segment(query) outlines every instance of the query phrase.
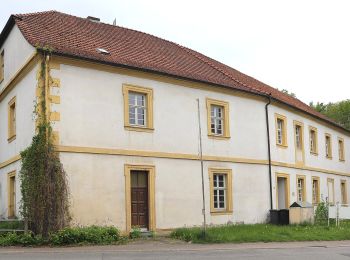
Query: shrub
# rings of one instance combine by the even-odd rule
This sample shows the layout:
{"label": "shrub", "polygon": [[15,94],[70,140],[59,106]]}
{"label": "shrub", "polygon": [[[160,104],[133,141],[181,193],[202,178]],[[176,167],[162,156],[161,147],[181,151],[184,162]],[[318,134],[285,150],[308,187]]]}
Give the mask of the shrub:
{"label": "shrub", "polygon": [[133,227],[130,233],[130,238],[133,239],[140,238],[141,236],[141,229],[138,227]]}
{"label": "shrub", "polygon": [[9,232],[11,233],[7,233],[0,236],[0,246],[12,246],[17,245],[26,246],[41,245],[45,243],[45,242],[41,236],[36,236],[32,233],[20,234],[13,232]]}
{"label": "shrub", "polygon": [[35,235],[31,232],[27,233],[20,233],[10,232],[0,235],[0,246],[35,246],[47,244],[52,245],[60,246],[64,245],[85,244],[113,244],[117,242],[124,242],[125,238],[121,237],[118,229],[114,227],[104,227],[92,226],[90,227],[85,227],[67,228],[63,229],[51,234],[48,239],[44,239],[41,235]]}
{"label": "shrub", "polygon": [[315,224],[319,225],[323,225],[327,224],[328,220],[328,205],[324,202],[320,202],[317,206],[315,213]]}
{"label": "shrub", "polygon": [[104,227],[92,226],[90,227],[65,228],[59,231],[50,235],[50,243],[54,245],[59,245],[80,244],[110,244],[118,242],[120,239],[120,233],[118,229],[114,227]]}

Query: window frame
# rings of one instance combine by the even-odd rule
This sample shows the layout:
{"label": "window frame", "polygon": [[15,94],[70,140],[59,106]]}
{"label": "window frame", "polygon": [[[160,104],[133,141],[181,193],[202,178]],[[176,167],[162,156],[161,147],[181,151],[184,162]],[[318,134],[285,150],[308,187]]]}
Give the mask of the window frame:
{"label": "window frame", "polygon": [[[311,181],[312,189],[312,204],[314,205],[318,205],[320,202],[320,177],[314,176],[312,176],[312,183]],[[314,181],[317,181],[317,187],[316,202],[314,202],[314,184],[313,186]]]}
{"label": "window frame", "polygon": [[[209,98],[206,98],[207,116],[207,130],[208,136],[209,138],[220,139],[229,139],[230,137],[229,115],[229,103],[225,101],[217,100]],[[211,107],[214,106],[218,106],[223,108],[223,129],[222,127],[223,132],[222,134],[218,134],[212,133],[211,128]]]}
{"label": "window frame", "polygon": [[[348,200],[347,185],[347,181],[345,179],[341,179],[340,182],[341,199],[341,203],[342,205],[346,205],[348,204]],[[342,186],[344,183],[344,192],[343,194]]]}
{"label": "window frame", "polygon": [[341,162],[345,162],[345,149],[344,138],[340,137],[338,137],[338,153],[339,161]]}
{"label": "window frame", "polygon": [[[7,214],[8,218],[15,218],[16,216],[16,171],[12,171],[7,174],[7,195],[8,199],[7,210]],[[12,178],[14,178],[14,184],[13,188],[14,196],[11,196],[10,192],[12,191],[11,182]],[[13,197],[13,202],[12,200]],[[11,206],[12,204],[12,208]]]}
{"label": "window frame", "polygon": [[[282,148],[286,148],[288,147],[287,136],[287,117],[283,115],[276,113],[275,114],[275,125],[276,137],[275,135],[276,141],[276,145]],[[279,137],[278,139],[279,133],[278,122],[279,120],[283,122],[283,126],[281,136],[282,140],[282,143],[279,143]]]}
{"label": "window frame", "polygon": [[[297,198],[297,202],[302,202],[306,202],[307,201],[306,196],[307,196],[306,193],[306,176],[304,175],[296,175],[296,188]],[[303,180],[302,195],[302,200],[300,201],[299,198],[299,191],[298,182],[299,180]]]}
{"label": "window frame", "polygon": [[16,139],[16,132],[17,114],[17,106],[16,97],[15,95],[8,103],[8,139],[7,139],[9,143]]}
{"label": "window frame", "polygon": [[[333,155],[332,152],[332,139],[331,134],[327,133],[325,133],[325,154],[326,158],[332,160],[333,157],[331,156]],[[327,138],[329,138],[329,145],[327,145]],[[328,147],[329,151],[327,149]]]}
{"label": "window frame", "polygon": [[[318,131],[316,127],[310,126],[309,127],[309,142],[310,150],[310,154],[315,155],[317,156],[318,154]],[[312,130],[315,134],[315,141],[314,139],[315,146],[315,150],[313,150],[313,148],[311,144],[311,136],[312,136],[311,134]]]}
{"label": "window frame", "polygon": [[[124,128],[127,130],[137,131],[152,132],[154,131],[153,118],[153,89],[145,87],[137,86],[129,84],[123,84],[123,88],[124,110]],[[146,96],[145,103],[146,101],[146,111],[145,118],[146,118],[144,126],[135,124],[130,124],[129,112],[129,96],[130,92],[141,94]]]}
{"label": "window frame", "polygon": [[[232,201],[233,203],[232,192],[232,170],[230,169],[216,168],[209,168],[208,171],[209,175],[210,197],[210,211],[211,215],[225,215],[232,214],[233,212],[233,208]],[[218,209],[214,208],[214,175],[217,175],[216,174],[220,175],[224,175],[226,176],[225,181],[226,179],[226,194],[225,209]]]}
{"label": "window frame", "polygon": [[[327,178],[327,197],[328,195],[327,199],[329,204],[331,205],[335,205],[335,194],[334,183],[334,179],[332,178]],[[333,193],[332,191],[333,195],[332,193],[333,200],[334,201],[330,202],[329,197],[329,184],[330,184],[332,185],[332,189]]]}
{"label": "window frame", "polygon": [[4,57],[4,50],[5,49],[1,50],[0,55],[0,83],[2,83],[4,79],[5,70]]}

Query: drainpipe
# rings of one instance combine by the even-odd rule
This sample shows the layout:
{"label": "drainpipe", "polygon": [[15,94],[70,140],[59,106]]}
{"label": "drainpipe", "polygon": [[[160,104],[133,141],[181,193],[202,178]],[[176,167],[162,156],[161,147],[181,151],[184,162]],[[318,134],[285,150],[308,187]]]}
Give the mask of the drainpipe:
{"label": "drainpipe", "polygon": [[272,192],[272,173],[271,156],[271,152],[270,139],[269,118],[268,107],[271,103],[271,94],[265,96],[268,98],[268,104],[267,102],[265,106],[266,124],[267,137],[268,147],[268,158],[269,176],[269,180],[270,198],[270,207],[271,211],[273,209]]}

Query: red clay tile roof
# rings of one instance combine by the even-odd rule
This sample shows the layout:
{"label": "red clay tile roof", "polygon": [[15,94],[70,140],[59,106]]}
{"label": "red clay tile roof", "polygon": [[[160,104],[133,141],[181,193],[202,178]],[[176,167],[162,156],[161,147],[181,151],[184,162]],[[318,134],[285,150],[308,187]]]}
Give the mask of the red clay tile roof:
{"label": "red clay tile roof", "polygon": [[[29,43],[34,46],[43,46],[48,45],[54,49],[54,53],[118,65],[131,67],[198,81],[205,82],[261,95],[266,95],[270,94],[272,98],[286,104],[299,109],[305,112],[330,123],[339,126],[332,120],[318,112],[299,100],[283,93],[274,88],[267,85],[230,67],[197,52],[169,41],[141,32],[117,26],[96,22],[55,11],[14,15],[15,22]],[[95,48],[102,48],[109,51],[111,55],[104,55],[97,52]]]}

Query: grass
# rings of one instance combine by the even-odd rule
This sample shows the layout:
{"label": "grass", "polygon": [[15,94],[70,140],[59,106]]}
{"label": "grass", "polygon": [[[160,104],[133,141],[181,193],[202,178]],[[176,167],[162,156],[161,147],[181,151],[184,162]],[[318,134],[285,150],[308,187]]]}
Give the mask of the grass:
{"label": "grass", "polygon": [[230,225],[209,227],[207,230],[206,235],[204,236],[201,228],[181,228],[176,230],[171,233],[171,237],[173,238],[195,243],[233,243],[256,242],[276,242],[299,241],[345,240],[350,240],[350,222],[343,222],[340,227],[315,225],[293,225],[279,226],[267,224],[241,225]]}

